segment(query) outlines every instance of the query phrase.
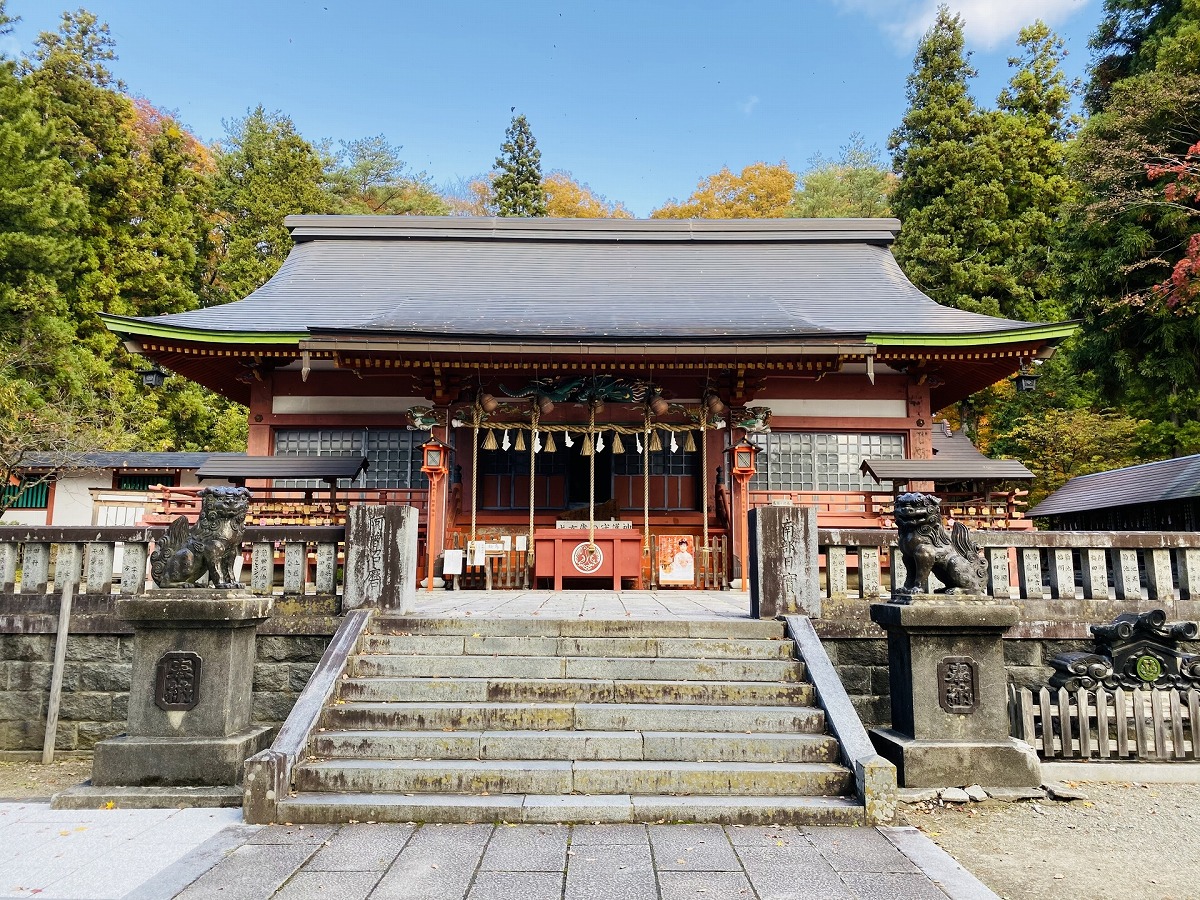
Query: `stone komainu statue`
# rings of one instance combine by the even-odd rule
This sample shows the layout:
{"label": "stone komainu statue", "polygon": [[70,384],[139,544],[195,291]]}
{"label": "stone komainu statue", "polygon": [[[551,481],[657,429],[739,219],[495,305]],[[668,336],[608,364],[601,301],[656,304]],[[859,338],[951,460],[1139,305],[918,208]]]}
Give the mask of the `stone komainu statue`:
{"label": "stone komainu statue", "polygon": [[224,590],[240,587],[234,576],[233,565],[241,544],[251,495],[245,487],[210,487],[201,490],[201,515],[193,527],[184,515],[177,518],[158,541],[150,559],[151,577],[158,587],[194,587],[207,573],[210,586]]}
{"label": "stone komainu statue", "polygon": [[936,576],[945,586],[938,593],[955,594],[985,594],[987,563],[966,527],[960,523],[954,523],[949,534],[942,525],[939,498],[919,493],[905,493],[896,498],[894,515],[898,530],[898,549],[906,570],[905,584],[893,593],[904,596],[926,593],[930,574]]}

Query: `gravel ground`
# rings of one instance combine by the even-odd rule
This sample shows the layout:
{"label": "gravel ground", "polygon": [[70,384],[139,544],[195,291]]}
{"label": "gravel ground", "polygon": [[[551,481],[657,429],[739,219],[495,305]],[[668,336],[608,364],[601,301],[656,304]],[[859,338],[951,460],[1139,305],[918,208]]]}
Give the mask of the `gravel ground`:
{"label": "gravel ground", "polygon": [[[1072,783],[1089,798],[1071,802],[932,804],[902,806],[904,822],[919,828],[1004,899],[1124,900],[1133,896],[1143,900],[1200,900],[1200,784]],[[90,776],[91,760],[84,758],[63,760],[47,766],[32,762],[0,761],[0,799],[48,799],[52,793],[82,782]]]}
{"label": "gravel ground", "polygon": [[1067,802],[952,804],[925,809],[925,805],[902,807],[907,823],[919,828],[1000,896],[1012,900],[1059,898],[1098,900],[1169,898],[1173,900],[1200,899],[1200,784],[1071,783],[1089,798]]}
{"label": "gravel ground", "polygon": [[0,800],[48,800],[52,794],[87,780],[91,773],[91,757],[62,759],[45,766],[33,762],[0,760]]}

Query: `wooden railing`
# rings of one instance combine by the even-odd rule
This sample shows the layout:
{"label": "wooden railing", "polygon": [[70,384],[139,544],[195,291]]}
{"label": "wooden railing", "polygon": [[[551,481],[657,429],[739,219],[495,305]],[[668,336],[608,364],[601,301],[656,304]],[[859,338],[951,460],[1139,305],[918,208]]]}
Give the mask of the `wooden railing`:
{"label": "wooden railing", "polygon": [[[491,526],[477,530],[477,537],[498,548],[489,552],[484,566],[473,566],[465,564],[463,573],[459,578],[460,588],[483,589],[488,582],[486,567],[491,569],[490,585],[494,589],[521,589],[531,587],[533,582],[528,572],[529,560],[526,551],[513,549],[503,550],[501,542],[507,536],[510,547],[515,547],[517,537],[525,535],[526,531]],[[724,533],[710,534],[709,549],[698,548],[694,555],[696,579],[692,589],[709,590],[722,590],[728,588],[729,554],[729,538]],[[647,588],[658,589],[658,569],[644,559],[643,574]],[[451,548],[466,550],[468,535],[463,532],[455,532],[448,537]],[[651,546],[657,546],[657,535],[651,533]]]}
{"label": "wooden railing", "polygon": [[1011,734],[1031,745],[1042,759],[1088,759],[1200,760],[1200,691],[1140,689],[1110,691],[1100,688],[1091,691],[1041,688],[1038,692],[1010,684]]}
{"label": "wooden railing", "polygon": [[[150,545],[164,532],[161,528],[116,526],[34,527],[0,527],[0,602],[6,597],[28,599],[59,593],[70,582],[75,593],[97,596],[138,595],[147,589]],[[241,572],[241,580],[258,593],[335,595],[340,592],[339,561],[344,555],[345,528],[339,526],[283,527],[251,526],[245,531],[242,559],[250,565],[250,572]]]}
{"label": "wooden railing", "polygon": [[[352,505],[410,505],[417,508],[423,521],[428,503],[428,489],[390,488],[382,489],[344,488],[332,493],[327,489],[313,489],[253,488],[247,525],[272,526],[299,525],[307,526],[344,525],[348,507]],[[201,501],[199,494],[203,486],[172,487],[157,485],[150,489],[153,502],[141,524],[166,525],[183,515],[193,522],[199,517]]]}
{"label": "wooden railing", "polygon": [[[817,510],[819,526],[831,528],[894,528],[893,515],[894,495],[867,491],[850,492],[750,491],[750,507],[755,508],[780,503],[812,507]],[[986,493],[937,492],[944,518],[960,522],[972,529],[1009,530],[1031,530],[1033,526],[1024,516],[1028,492],[1024,490],[1011,490]]]}

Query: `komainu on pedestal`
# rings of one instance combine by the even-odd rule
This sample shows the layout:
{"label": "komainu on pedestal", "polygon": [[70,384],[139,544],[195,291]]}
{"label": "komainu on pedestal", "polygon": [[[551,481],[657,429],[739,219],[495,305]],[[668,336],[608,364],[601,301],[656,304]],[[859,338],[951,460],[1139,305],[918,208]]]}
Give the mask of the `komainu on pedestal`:
{"label": "komainu on pedestal", "polygon": [[167,529],[150,558],[151,575],[158,588],[195,587],[207,574],[209,586],[219,589],[235,589],[241,586],[234,576],[234,563],[241,544],[251,493],[244,487],[208,487],[200,492],[202,502],[200,518],[192,527],[185,516],[178,517]]}
{"label": "komainu on pedestal", "polygon": [[904,493],[896,499],[894,513],[898,531],[898,546],[906,571],[905,585],[894,589],[894,594],[906,597],[928,593],[928,583],[931,573],[945,585],[937,591],[941,594],[982,596],[986,593],[987,563],[966,527],[956,521],[948,533],[941,520],[940,500],[936,496],[919,493]]}

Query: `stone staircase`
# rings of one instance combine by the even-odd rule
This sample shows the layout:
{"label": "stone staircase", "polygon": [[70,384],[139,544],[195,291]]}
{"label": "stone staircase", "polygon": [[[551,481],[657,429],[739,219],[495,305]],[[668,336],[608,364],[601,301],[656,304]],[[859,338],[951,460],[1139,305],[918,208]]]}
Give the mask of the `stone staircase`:
{"label": "stone staircase", "polygon": [[293,774],[291,793],[279,798],[277,822],[314,823],[359,821],[488,822],[675,822],[854,824],[864,822],[864,807],[854,796],[854,775],[839,762],[838,741],[826,733],[824,716],[782,623],[745,620],[589,620],[378,618],[362,637]]}

